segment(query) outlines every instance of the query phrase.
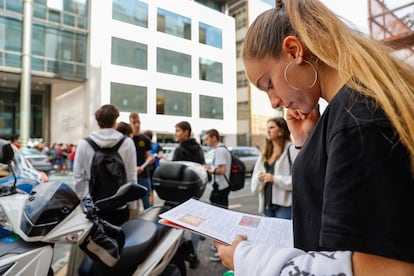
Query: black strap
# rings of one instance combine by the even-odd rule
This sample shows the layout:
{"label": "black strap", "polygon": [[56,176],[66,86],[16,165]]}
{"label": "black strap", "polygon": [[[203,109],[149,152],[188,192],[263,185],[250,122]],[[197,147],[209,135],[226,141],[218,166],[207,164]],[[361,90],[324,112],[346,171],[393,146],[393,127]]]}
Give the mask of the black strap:
{"label": "black strap", "polygon": [[292,145],[293,144],[290,144],[287,150],[287,154],[289,162],[289,167],[290,165],[289,170],[290,168],[290,174],[292,174],[292,162],[290,154],[290,149]]}
{"label": "black strap", "polygon": [[[85,137],[87,138],[84,138],[91,146],[94,150],[95,151],[96,151],[102,148],[96,144],[90,137]],[[118,151],[124,140],[125,140],[126,136],[123,136],[114,146],[110,148],[110,149],[114,151]]]}

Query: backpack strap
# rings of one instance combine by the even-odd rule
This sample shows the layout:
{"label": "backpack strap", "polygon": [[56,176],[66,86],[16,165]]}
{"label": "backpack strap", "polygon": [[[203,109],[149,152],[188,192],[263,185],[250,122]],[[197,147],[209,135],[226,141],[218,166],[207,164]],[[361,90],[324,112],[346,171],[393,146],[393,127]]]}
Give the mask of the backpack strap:
{"label": "backpack strap", "polygon": [[89,137],[85,137],[87,138],[84,138],[90,145],[94,150],[95,151],[97,151],[101,148]]}
{"label": "backpack strap", "polygon": [[127,136],[123,136],[118,142],[118,143],[114,145],[111,149],[112,150],[117,152],[122,144],[126,137]]}
{"label": "backpack strap", "polygon": [[[97,145],[95,141],[94,141],[89,137],[85,137],[87,138],[84,138],[91,146],[94,150],[95,151],[96,151],[102,148],[101,147]],[[110,148],[110,149],[114,151],[118,151],[124,140],[125,140],[126,136],[123,136],[114,146]]]}
{"label": "backpack strap", "polygon": [[[225,148],[227,151],[227,153],[228,151],[232,160],[232,155],[229,149],[223,144],[222,144],[217,147],[220,147]],[[227,178],[226,173],[222,175],[224,176],[224,177],[230,188],[231,184],[230,180],[231,179]],[[231,163],[230,165],[230,174],[231,176],[232,168]]]}

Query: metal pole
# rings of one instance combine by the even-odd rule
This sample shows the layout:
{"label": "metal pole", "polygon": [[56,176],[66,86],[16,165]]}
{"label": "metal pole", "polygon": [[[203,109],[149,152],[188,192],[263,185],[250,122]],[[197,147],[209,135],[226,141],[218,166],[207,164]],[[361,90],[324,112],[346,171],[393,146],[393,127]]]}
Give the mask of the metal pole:
{"label": "metal pole", "polygon": [[20,94],[20,135],[19,139],[22,148],[26,148],[28,141],[30,137],[30,124],[31,102],[31,48],[32,26],[33,0],[24,0],[23,28],[23,32],[22,63],[21,83]]}

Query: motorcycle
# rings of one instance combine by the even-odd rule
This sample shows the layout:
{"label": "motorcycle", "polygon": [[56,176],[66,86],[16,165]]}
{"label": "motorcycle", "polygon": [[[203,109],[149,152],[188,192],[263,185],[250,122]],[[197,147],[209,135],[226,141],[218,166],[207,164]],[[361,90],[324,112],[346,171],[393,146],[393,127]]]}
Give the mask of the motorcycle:
{"label": "motorcycle", "polygon": [[[173,162],[164,162],[154,171],[153,180],[153,185],[156,192],[160,199],[164,200],[163,204],[157,205],[147,209],[136,219],[131,220],[122,225],[122,229],[125,233],[126,239],[122,254],[121,259],[115,266],[105,271],[105,275],[132,275],[136,276],[149,275],[186,275],[186,269],[185,260],[191,259],[194,252],[191,241],[184,240],[184,230],[173,228],[158,223],[159,218],[159,214],[192,197],[201,197],[206,187],[208,180],[208,175],[205,169],[200,164],[186,161],[175,161]],[[72,268],[76,265],[76,261],[70,262],[68,271],[78,272],[79,276],[88,275],[92,274],[93,263],[90,259],[86,258],[81,263],[79,270]],[[77,259],[72,256],[72,260]]]}
{"label": "motorcycle", "polygon": [[[91,234],[94,223],[87,217],[86,212],[104,209],[108,206],[115,207],[123,205],[127,202],[139,199],[146,194],[146,189],[135,183],[129,183],[121,186],[115,195],[95,202],[85,201],[89,204],[83,204],[71,187],[64,183],[49,183],[49,185],[37,185],[30,194],[20,192],[15,186],[16,180],[12,186],[2,185],[0,200],[0,228],[13,232],[0,240],[0,275],[53,275],[51,264],[53,256],[53,248],[55,243],[83,244]],[[164,227],[157,223],[159,213],[176,204],[178,199],[186,198],[192,194],[201,196],[207,182],[200,168],[179,163],[165,166],[158,174],[157,191],[161,198],[166,199],[165,204],[150,208],[137,219],[129,220],[120,227],[125,236],[125,242],[119,259],[115,266],[108,268],[108,274],[117,273],[121,275],[186,275],[184,256],[179,248],[182,244],[183,231],[178,229]],[[14,153],[10,144],[0,144],[0,163],[7,164],[12,172]],[[88,275],[91,271],[91,260],[85,259],[78,271],[80,275]],[[172,196],[165,193],[172,190],[184,193],[179,196]],[[74,263],[69,263],[68,271],[74,271]],[[188,193],[185,186],[191,187]],[[198,187],[197,191],[192,190],[194,186]],[[179,177],[183,181],[176,181]]]}

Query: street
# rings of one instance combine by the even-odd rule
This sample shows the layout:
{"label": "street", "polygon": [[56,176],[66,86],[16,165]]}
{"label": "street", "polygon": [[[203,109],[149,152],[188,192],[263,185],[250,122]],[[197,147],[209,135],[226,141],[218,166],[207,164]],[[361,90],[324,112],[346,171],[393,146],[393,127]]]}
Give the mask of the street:
{"label": "street", "polygon": [[[213,253],[210,248],[213,244],[212,240],[207,239],[199,241],[199,253],[200,265],[195,269],[190,269],[187,262],[187,276],[198,276],[223,275],[228,269],[222,266],[220,262],[213,262],[208,259]],[[257,206],[258,202],[257,197],[250,192],[250,177],[246,177],[245,187],[241,191],[231,192],[229,198],[230,204],[229,208],[236,211],[240,211],[253,214],[257,214]],[[69,256],[69,251],[70,245],[62,244],[56,244],[55,247],[54,258],[52,267],[56,276],[66,276],[66,266]],[[49,177],[49,181],[61,181],[72,185],[73,183],[72,175],[59,175],[51,174]],[[206,189],[200,199],[207,202],[211,191],[211,188],[207,185]],[[164,202],[155,195],[155,204],[161,204]],[[189,233],[185,233],[186,238],[190,237]]]}

